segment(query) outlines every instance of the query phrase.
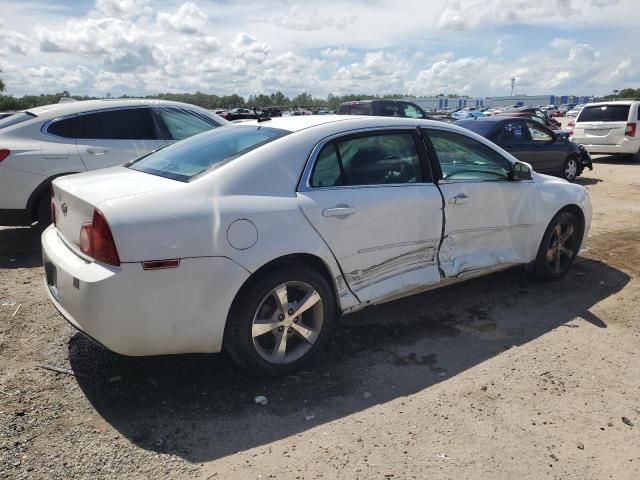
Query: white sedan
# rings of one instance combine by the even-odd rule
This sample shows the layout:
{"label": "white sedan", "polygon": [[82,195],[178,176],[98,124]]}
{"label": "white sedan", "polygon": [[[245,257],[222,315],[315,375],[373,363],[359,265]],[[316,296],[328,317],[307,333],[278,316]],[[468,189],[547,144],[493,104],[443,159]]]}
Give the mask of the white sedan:
{"label": "white sedan", "polygon": [[53,303],[70,323],[111,350],[129,356],[228,351],[238,363],[256,374],[281,375],[294,371],[319,354],[336,315],[522,264],[542,278],[562,278],[571,266],[590,227],[591,205],[584,187],[531,171],[530,167],[482,137],[451,124],[402,118],[338,116],[297,116],[218,128],[165,148],[122,166],[60,178],[53,182],[52,210],[55,221],[42,235],[47,290]]}

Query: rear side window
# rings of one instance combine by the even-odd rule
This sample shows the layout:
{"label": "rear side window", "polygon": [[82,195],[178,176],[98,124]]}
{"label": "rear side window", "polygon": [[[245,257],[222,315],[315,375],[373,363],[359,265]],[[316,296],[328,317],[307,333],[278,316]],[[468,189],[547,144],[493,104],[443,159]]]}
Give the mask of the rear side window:
{"label": "rear side window", "polygon": [[54,121],[47,129],[47,133],[55,135],[66,138],[76,138],[77,134],[77,117],[70,118]]}
{"label": "rear side window", "polygon": [[411,133],[381,133],[336,141],[326,145],[318,156],[310,181],[311,187],[377,185],[407,183],[415,183],[421,181],[420,162],[414,138]]}
{"label": "rear side window", "polygon": [[516,144],[528,141],[528,136],[522,123],[520,122],[509,122],[503,123],[494,139],[500,144]]}
{"label": "rear side window", "polygon": [[399,107],[393,102],[378,102],[376,106],[376,110],[375,114],[377,115],[391,117],[397,117],[402,116]]}
{"label": "rear side window", "polygon": [[205,115],[191,110],[171,107],[164,107],[162,108],[156,108],[162,123],[166,130],[165,135],[167,140],[181,140],[214,128],[220,126],[219,123]]}
{"label": "rear side window", "polygon": [[288,131],[272,128],[239,125],[221,127],[198,135],[156,151],[127,165],[132,169],[185,182],[217,165],[227,162],[289,133]]}
{"label": "rear side window", "polygon": [[150,108],[136,108],[134,109],[122,109],[99,112],[78,116],[78,138],[85,139],[139,140],[155,140],[158,138],[151,114]]}
{"label": "rear side window", "polygon": [[349,105],[343,106],[340,107],[339,114],[362,115],[371,115],[371,103],[354,103]]}
{"label": "rear side window", "polygon": [[36,118],[36,115],[28,112],[19,112],[6,117],[0,120],[0,129],[2,129],[11,126]]}
{"label": "rear side window", "polygon": [[580,113],[576,122],[595,122],[599,121],[606,122],[627,122],[628,120],[630,105],[601,105],[599,106],[588,106],[583,108]]}

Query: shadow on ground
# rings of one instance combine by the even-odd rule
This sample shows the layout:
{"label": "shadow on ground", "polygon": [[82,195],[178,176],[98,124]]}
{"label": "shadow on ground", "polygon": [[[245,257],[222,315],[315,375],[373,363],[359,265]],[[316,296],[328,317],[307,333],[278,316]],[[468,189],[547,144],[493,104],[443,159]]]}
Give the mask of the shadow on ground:
{"label": "shadow on ground", "polygon": [[590,155],[593,163],[617,164],[624,165],[626,164],[631,165],[635,164],[640,166],[640,161],[635,159],[634,155],[628,154],[609,155],[601,154]]}
{"label": "shadow on ground", "polygon": [[[589,310],[592,306],[623,288],[629,280],[629,276],[600,262],[579,258],[569,275],[560,282],[539,283],[528,280],[519,268],[364,310],[341,319],[332,335],[332,341],[319,364],[309,371],[277,380],[256,379],[239,369],[224,355],[188,355],[145,358],[124,357],[108,352],[77,333],[69,342],[69,358],[74,371],[87,376],[78,378],[79,385],[99,414],[123,435],[143,449],[177,455],[193,462],[204,462],[275,441],[388,401],[415,393],[482,363],[506,350],[531,341],[577,317],[583,319],[573,323],[581,328],[607,328],[606,324]],[[264,395],[270,400],[267,406],[255,406],[254,395]]]}
{"label": "shadow on ground", "polygon": [[0,228],[0,268],[30,268],[42,266],[42,262],[40,238],[41,231],[37,228],[25,227],[20,227],[16,228]]}

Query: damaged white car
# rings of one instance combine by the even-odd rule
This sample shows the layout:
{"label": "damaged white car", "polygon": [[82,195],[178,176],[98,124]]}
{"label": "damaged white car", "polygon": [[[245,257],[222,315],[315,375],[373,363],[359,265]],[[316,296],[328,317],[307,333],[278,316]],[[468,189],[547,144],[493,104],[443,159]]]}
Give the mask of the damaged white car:
{"label": "damaged white car", "polygon": [[584,187],[536,173],[491,142],[465,129],[426,120],[380,117],[303,116],[281,118],[216,129],[162,149],[122,166],[60,178],[53,181],[52,210],[55,221],[42,235],[47,288],[52,302],[72,325],[115,352],[134,356],[227,350],[238,363],[256,374],[275,375],[289,374],[316,356],[326,341],[336,315],[517,265],[526,265],[541,278],[560,279],[572,265],[591,224],[591,205]]}

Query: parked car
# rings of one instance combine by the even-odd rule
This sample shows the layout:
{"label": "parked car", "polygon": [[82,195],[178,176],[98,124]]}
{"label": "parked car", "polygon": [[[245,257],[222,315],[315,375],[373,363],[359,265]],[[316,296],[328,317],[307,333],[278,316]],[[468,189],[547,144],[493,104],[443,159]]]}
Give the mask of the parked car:
{"label": "parked car", "polygon": [[515,111],[503,112],[495,113],[494,115],[502,116],[513,117],[527,118],[538,122],[557,133],[563,129],[560,123],[552,118],[548,118],[541,111],[540,114],[534,113],[529,110],[525,110],[523,111]]}
{"label": "parked car", "polygon": [[355,101],[345,102],[340,105],[337,114],[340,115],[367,115],[393,117],[417,118],[426,119],[428,116],[421,107],[411,102],[400,100],[359,100]]}
{"label": "parked car", "polygon": [[529,164],[537,171],[559,176],[571,182],[581,174],[584,168],[593,169],[589,153],[580,145],[569,141],[566,136],[560,137],[537,121],[517,117],[507,118],[503,116],[493,116],[480,119],[456,121],[455,125],[467,128],[492,141],[506,150],[520,160]]}
{"label": "parked car", "polygon": [[566,116],[575,117],[578,115],[581,110],[586,104],[578,104],[568,111],[566,112]]}
{"label": "parked car", "polygon": [[63,103],[34,108],[17,113],[0,121],[0,225],[30,225],[37,220],[42,228],[50,223],[49,194],[51,180],[59,176],[121,164],[173,142],[228,123],[221,118],[202,108],[177,102],[141,100],[92,100]]}
{"label": "parked car", "polygon": [[572,136],[573,141],[582,144],[590,153],[621,154],[640,156],[640,131],[638,127],[640,120],[640,101],[615,101],[611,102],[591,103],[583,108],[576,118]]}
{"label": "parked car", "polygon": [[473,107],[468,108],[463,108],[454,112],[450,115],[453,119],[457,120],[471,118],[475,118],[487,116],[484,112],[480,110]]}
{"label": "parked car", "polygon": [[252,119],[252,120],[257,118],[256,113],[252,110],[245,108],[236,108],[228,110],[224,113],[220,114],[221,117],[229,121],[237,120]]}
{"label": "parked car", "polygon": [[585,188],[536,173],[488,140],[465,129],[438,122],[401,118],[334,116],[298,116],[214,129],[124,165],[54,180],[52,206],[56,221],[42,235],[47,291],[53,304],[72,325],[115,352],[131,356],[226,351],[253,374],[282,375],[295,371],[317,356],[325,343],[336,315],[518,265],[526,265],[541,278],[560,279],[570,268],[591,225],[591,204]]}

